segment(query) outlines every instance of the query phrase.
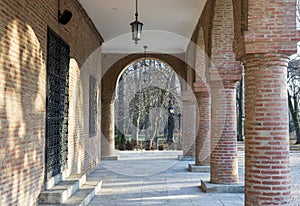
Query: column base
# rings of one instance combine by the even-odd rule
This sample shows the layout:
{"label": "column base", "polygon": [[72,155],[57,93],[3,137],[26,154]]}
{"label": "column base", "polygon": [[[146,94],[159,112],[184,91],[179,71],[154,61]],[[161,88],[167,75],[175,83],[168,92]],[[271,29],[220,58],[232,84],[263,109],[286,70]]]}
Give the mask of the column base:
{"label": "column base", "polygon": [[181,161],[195,161],[195,157],[193,156],[178,155],[178,160]]}
{"label": "column base", "polygon": [[210,166],[198,166],[194,164],[188,164],[188,171],[193,172],[210,172]]}
{"label": "column base", "polygon": [[114,161],[119,160],[119,156],[118,155],[116,156],[101,156],[101,160],[110,160]]}
{"label": "column base", "polygon": [[244,185],[242,184],[213,184],[206,181],[201,180],[201,186],[200,186],[203,192],[210,193],[244,193]]}

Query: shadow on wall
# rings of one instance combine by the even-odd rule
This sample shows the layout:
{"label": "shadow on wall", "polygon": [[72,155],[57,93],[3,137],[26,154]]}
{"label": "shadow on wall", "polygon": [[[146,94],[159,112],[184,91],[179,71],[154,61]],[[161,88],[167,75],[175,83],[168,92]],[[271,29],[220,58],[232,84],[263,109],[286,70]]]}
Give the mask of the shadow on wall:
{"label": "shadow on wall", "polygon": [[1,47],[0,60],[0,165],[0,205],[34,205],[43,186],[44,176],[44,151],[45,125],[46,69],[45,60],[42,51],[40,43],[34,31],[28,24],[17,19],[10,22],[6,22],[6,26],[0,28],[0,43]]}
{"label": "shadow on wall", "polygon": [[[100,155],[100,123],[96,124],[97,130],[97,134],[90,136],[89,131],[89,105],[90,97],[89,90],[90,76],[94,76],[96,79],[100,79],[100,77],[98,57],[101,50],[97,49],[89,57],[80,68],[75,59],[71,58],[70,63],[70,71],[69,94],[70,101],[69,110],[69,144],[68,165],[71,170],[71,173],[79,174],[84,173],[94,168],[99,162],[100,158],[99,153]],[[100,115],[100,99],[99,89],[95,90],[97,101],[97,114]]]}
{"label": "shadow on wall", "polygon": [[88,131],[87,121],[85,117],[85,113],[89,113],[85,109],[87,104],[85,100],[89,97],[84,95],[88,94],[85,90],[85,88],[88,83],[84,82],[85,77],[81,77],[86,73],[84,71],[80,70],[79,66],[75,59],[70,59],[70,70],[69,95],[70,99],[69,112],[69,140],[68,142],[69,146],[68,163],[68,167],[72,170],[69,172],[78,174],[86,172],[85,161],[93,157],[89,157],[86,153],[86,148],[89,140],[87,136],[86,131]]}

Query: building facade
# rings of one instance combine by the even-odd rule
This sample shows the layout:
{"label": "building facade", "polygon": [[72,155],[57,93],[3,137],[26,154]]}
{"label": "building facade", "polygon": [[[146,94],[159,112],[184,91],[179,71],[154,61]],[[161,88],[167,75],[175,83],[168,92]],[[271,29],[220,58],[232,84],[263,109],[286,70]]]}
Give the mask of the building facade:
{"label": "building facade", "polygon": [[[119,77],[126,66],[137,59],[141,58],[143,54],[106,54],[101,52],[102,36],[78,1],[63,1],[60,6],[71,11],[73,15],[69,23],[65,25],[58,22],[58,5],[56,0],[41,1],[17,0],[12,1],[0,0],[0,144],[0,205],[36,205],[41,192],[53,178],[62,178],[71,174],[81,174],[93,170],[103,156],[114,156],[114,124],[113,113],[115,89]],[[289,56],[297,52],[297,43],[300,39],[296,23],[296,0],[287,1],[231,0],[207,0],[204,8],[186,51],[179,54],[148,54],[153,57],[168,63],[182,79],[182,95],[185,101],[183,122],[184,154],[196,156],[196,165],[210,165],[210,182],[217,184],[237,184],[238,180],[235,88],[241,78],[242,66],[245,70],[245,205],[288,205],[290,193],[289,147],[288,124],[287,87],[286,75]]]}

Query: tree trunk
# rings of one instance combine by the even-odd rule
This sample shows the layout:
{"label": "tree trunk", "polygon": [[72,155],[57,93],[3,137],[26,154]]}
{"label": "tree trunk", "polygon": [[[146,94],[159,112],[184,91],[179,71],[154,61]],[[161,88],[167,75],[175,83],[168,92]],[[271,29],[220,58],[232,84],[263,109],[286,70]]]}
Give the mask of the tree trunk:
{"label": "tree trunk", "polygon": [[238,107],[238,129],[237,134],[238,132],[238,139],[236,140],[240,141],[243,141],[244,140],[243,136],[244,138],[243,131],[243,106],[244,108],[243,101],[243,80],[241,80],[239,86],[239,90]]}
{"label": "tree trunk", "polygon": [[288,104],[292,119],[294,123],[296,135],[297,139],[296,144],[300,144],[300,137],[299,122],[297,116],[297,110],[293,108],[293,106],[291,98],[292,98],[290,94],[289,93],[288,91]]}
{"label": "tree trunk", "polygon": [[157,137],[159,129],[160,123],[161,123],[162,115],[162,110],[159,108],[155,108],[155,114],[152,120],[153,125],[154,124],[151,129],[150,139],[150,143],[152,147],[152,145],[153,141],[155,137]]}

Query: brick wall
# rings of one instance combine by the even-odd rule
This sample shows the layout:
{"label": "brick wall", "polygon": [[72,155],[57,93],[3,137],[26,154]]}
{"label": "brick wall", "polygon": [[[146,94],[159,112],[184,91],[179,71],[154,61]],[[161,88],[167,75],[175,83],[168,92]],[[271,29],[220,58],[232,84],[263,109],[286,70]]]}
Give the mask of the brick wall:
{"label": "brick wall", "polygon": [[[47,26],[49,26],[69,44],[71,49],[70,80],[70,99],[69,150],[70,154],[79,154],[69,159],[69,166],[76,172],[82,172],[90,169],[95,162],[97,152],[86,154],[93,144],[94,151],[97,138],[88,138],[88,118],[84,114],[88,106],[84,100],[83,95],[89,89],[85,87],[87,73],[96,74],[95,70],[86,69],[81,70],[87,57],[101,44],[101,38],[92,25],[77,1],[63,1],[61,7],[72,11],[73,17],[67,26],[57,24],[57,0],[42,0],[38,2],[26,0],[11,1],[1,0],[0,5],[0,97],[0,205],[34,205],[44,184],[44,157],[45,135],[46,70]],[[75,115],[72,110],[79,110]],[[77,128],[78,124],[82,126]]]}
{"label": "brick wall", "polygon": [[296,44],[300,39],[300,32],[296,30],[296,0],[289,1],[257,0],[233,0],[234,9],[235,11],[234,15],[235,19],[235,51],[239,59],[244,56],[243,55],[251,53],[267,53],[269,52],[286,53],[290,55],[296,52]]}

